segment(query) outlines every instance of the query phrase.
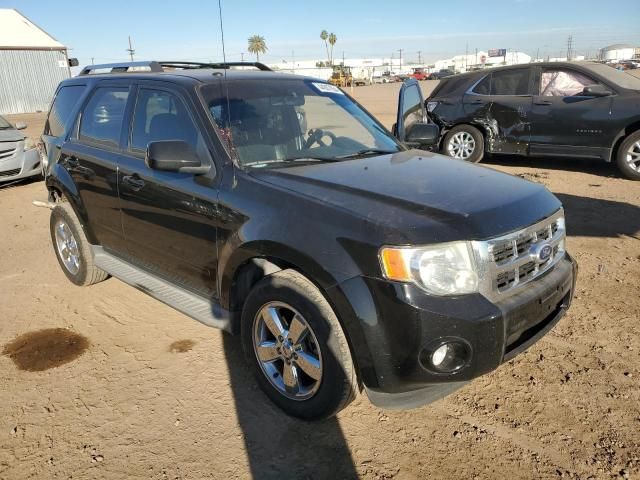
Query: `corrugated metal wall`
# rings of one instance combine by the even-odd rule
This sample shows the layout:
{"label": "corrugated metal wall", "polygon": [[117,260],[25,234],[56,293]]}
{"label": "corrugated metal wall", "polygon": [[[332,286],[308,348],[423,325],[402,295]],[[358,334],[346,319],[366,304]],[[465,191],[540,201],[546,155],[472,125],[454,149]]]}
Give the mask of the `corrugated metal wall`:
{"label": "corrugated metal wall", "polygon": [[69,77],[65,53],[60,51],[22,50],[3,50],[0,46],[0,114],[26,113],[40,111],[47,111],[56,88],[60,81]]}

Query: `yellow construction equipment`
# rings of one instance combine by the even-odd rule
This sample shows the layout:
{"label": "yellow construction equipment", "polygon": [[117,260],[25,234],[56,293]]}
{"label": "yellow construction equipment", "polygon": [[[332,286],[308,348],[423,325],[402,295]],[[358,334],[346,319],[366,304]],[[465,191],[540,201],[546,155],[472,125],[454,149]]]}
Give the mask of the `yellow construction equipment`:
{"label": "yellow construction equipment", "polygon": [[344,87],[351,86],[353,81],[351,67],[346,66],[342,65],[333,65],[333,72],[329,82],[333,85],[340,87]]}

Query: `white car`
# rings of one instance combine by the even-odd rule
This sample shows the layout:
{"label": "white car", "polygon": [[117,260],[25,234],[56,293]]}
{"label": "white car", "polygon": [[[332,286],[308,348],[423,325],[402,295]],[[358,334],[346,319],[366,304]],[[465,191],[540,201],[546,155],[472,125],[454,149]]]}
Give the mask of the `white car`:
{"label": "white car", "polygon": [[40,157],[34,141],[26,137],[19,130],[25,129],[27,125],[23,123],[18,123],[14,126],[7,120],[0,115],[0,184],[41,174],[40,161]]}

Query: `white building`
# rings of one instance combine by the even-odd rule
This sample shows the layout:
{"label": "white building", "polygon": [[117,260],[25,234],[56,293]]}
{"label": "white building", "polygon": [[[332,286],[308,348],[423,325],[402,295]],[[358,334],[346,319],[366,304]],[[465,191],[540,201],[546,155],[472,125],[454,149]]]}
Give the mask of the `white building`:
{"label": "white building", "polygon": [[449,59],[439,60],[435,62],[433,71],[438,71],[444,69],[449,69],[461,73],[474,69],[481,68],[531,63],[532,59],[530,56],[522,52],[514,51],[507,51],[504,56],[494,57],[490,57],[487,51],[480,51],[465,55],[457,55]]}
{"label": "white building", "polygon": [[615,44],[602,48],[599,53],[599,59],[605,61],[616,61],[629,60],[640,57],[640,49],[627,44]]}
{"label": "white building", "polygon": [[58,83],[70,76],[67,48],[14,9],[0,9],[0,114],[23,113],[47,110]]}

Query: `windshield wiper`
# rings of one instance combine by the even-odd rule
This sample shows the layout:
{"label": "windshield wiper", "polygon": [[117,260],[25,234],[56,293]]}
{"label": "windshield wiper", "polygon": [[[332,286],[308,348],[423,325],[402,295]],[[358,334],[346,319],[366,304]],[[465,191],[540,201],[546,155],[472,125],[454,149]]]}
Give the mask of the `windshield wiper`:
{"label": "windshield wiper", "polygon": [[393,151],[371,148],[363,149],[354,153],[334,157],[338,160],[342,159],[355,158],[368,155],[385,154],[391,154],[398,153],[398,151]]}
{"label": "windshield wiper", "polygon": [[298,157],[287,158],[284,162],[303,161],[312,161],[333,162],[337,162],[339,157],[321,157],[306,156],[302,156]]}

